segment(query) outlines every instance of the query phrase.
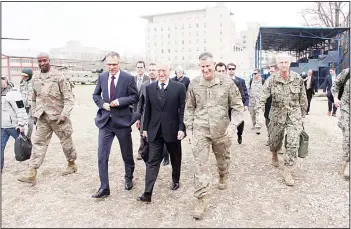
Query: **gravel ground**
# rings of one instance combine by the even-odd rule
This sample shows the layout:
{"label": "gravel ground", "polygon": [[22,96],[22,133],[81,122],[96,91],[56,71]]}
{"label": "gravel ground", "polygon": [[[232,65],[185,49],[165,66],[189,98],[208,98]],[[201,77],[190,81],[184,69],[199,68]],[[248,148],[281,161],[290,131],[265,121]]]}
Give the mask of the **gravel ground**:
{"label": "gravel ground", "polygon": [[[123,163],[119,150],[118,141],[114,141],[110,159],[109,175],[111,190],[110,197],[99,202],[90,197],[99,187],[97,160],[97,137],[98,131],[93,121],[97,109],[92,100],[93,86],[77,86],[73,89],[76,96],[76,105],[72,114],[74,133],[74,140],[78,153],[78,173],[65,177],[60,176],[60,172],[66,167],[66,161],[57,137],[53,137],[43,164],[38,172],[38,181],[35,187],[17,181],[17,177],[26,172],[28,162],[15,162],[13,151],[13,140],[9,141],[5,154],[5,167],[2,176],[2,227],[147,227],[308,227],[349,227],[349,182],[343,179],[341,173],[341,143],[342,139],[341,132],[337,125],[337,118],[327,116],[327,99],[322,97],[316,98],[312,101],[311,112],[306,121],[306,130],[310,136],[310,155],[304,159],[298,159],[295,173],[296,183],[295,187],[288,187],[283,183],[282,170],[282,156],[280,156],[280,165],[278,169],[270,165],[271,154],[266,146],[266,131],[259,136],[251,132],[251,125],[248,112],[245,117],[246,123],[242,145],[238,145],[235,137],[232,152],[232,162],[230,168],[230,185],[227,190],[219,191],[216,187],[218,180],[214,157],[211,157],[213,180],[212,193],[204,220],[196,221],[191,216],[194,200],[193,195],[193,158],[188,144],[184,141],[181,181],[181,188],[176,191],[170,191],[171,177],[171,166],[162,167],[154,189],[153,202],[147,205],[136,201],[136,197],[142,194],[144,186],[145,166],[142,161],[136,161],[134,188],[130,191],[124,190]],[[134,127],[133,138],[135,155],[139,144],[138,133]]]}

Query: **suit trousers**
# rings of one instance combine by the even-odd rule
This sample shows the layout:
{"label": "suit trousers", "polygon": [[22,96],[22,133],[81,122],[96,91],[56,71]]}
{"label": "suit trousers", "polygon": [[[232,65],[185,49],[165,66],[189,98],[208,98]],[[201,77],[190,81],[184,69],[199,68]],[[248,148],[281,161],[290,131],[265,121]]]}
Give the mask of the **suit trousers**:
{"label": "suit trousers", "polygon": [[336,114],[337,108],[334,104],[334,98],[332,95],[328,97],[328,111],[331,112],[332,110],[332,114]]}
{"label": "suit trousers", "polygon": [[[163,156],[164,158],[162,159],[168,161],[169,159],[169,155],[166,144],[164,144],[163,151]],[[138,154],[141,155],[142,151],[142,150],[144,147],[143,135],[141,133],[140,138],[140,146],[138,150]]]}
{"label": "suit trousers", "polygon": [[238,136],[242,136],[244,128],[244,121],[242,121],[237,127],[237,134]]}
{"label": "suit trousers", "polygon": [[311,112],[310,111],[310,106],[313,95],[313,92],[309,90],[310,91],[306,91],[307,98],[308,102],[307,113]]}
{"label": "suit trousers", "polygon": [[149,159],[146,165],[145,188],[145,193],[152,195],[153,190],[159,171],[161,162],[164,157],[163,155],[164,145],[166,145],[168,151],[170,156],[172,168],[172,179],[173,183],[179,183],[180,178],[181,166],[182,150],[181,145],[181,141],[171,142],[165,142],[165,141],[162,135],[161,127],[160,127],[154,140],[149,142]]}
{"label": "suit trousers", "polygon": [[98,162],[100,181],[101,184],[100,189],[109,189],[108,168],[108,164],[110,152],[113,140],[116,135],[119,142],[121,152],[125,167],[125,180],[132,180],[134,171],[135,165],[133,157],[133,150],[131,132],[131,127],[118,129],[114,127],[110,118],[105,126],[99,129],[98,143]]}

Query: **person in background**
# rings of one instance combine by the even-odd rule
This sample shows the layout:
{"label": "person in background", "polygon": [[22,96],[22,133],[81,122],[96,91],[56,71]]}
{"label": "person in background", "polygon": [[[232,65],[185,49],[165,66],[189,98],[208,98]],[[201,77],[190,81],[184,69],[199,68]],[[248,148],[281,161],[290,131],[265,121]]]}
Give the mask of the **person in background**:
{"label": "person in background", "polygon": [[306,115],[308,115],[310,110],[310,106],[312,98],[315,93],[314,89],[315,87],[315,77],[313,75],[313,70],[311,69],[309,69],[308,74],[306,77],[301,77],[304,79],[305,89],[306,87],[306,92],[308,103],[307,111]]}
{"label": "person in background", "polygon": [[8,81],[8,80],[4,75],[1,79],[1,94],[2,98],[1,131],[1,174],[4,166],[4,154],[5,148],[10,136],[15,139],[19,136],[19,132],[24,133],[28,120],[24,104],[21,93],[15,89],[14,84]]}
{"label": "person in background", "polygon": [[[228,76],[232,78],[233,79],[236,85],[241,85],[242,91],[242,99],[244,106],[244,111],[248,111],[249,99],[248,91],[246,85],[245,80],[239,77],[237,77],[235,73],[236,69],[236,65],[233,63],[228,63],[227,66],[228,72]],[[244,128],[244,122],[243,120],[237,128],[237,136],[238,136],[237,140],[240,145],[242,142],[242,136]]]}
{"label": "person in background", "polygon": [[175,72],[176,76],[172,78],[171,79],[178,82],[183,83],[185,86],[187,92],[189,84],[190,83],[190,79],[184,75],[184,69],[180,66],[178,66],[175,70]]}
{"label": "person in background", "polygon": [[325,86],[324,92],[327,91],[326,94],[326,95],[328,99],[328,116],[333,115],[331,116],[336,117],[337,108],[334,103],[334,98],[331,92],[331,90],[332,86],[337,79],[337,76],[334,68],[330,68],[329,73],[331,74],[327,76],[324,82],[320,87],[324,87]]}
{"label": "person in background", "polygon": [[[270,118],[269,120],[269,115],[271,107],[272,101],[272,96],[269,96],[267,100],[266,100],[264,113],[266,129],[267,129],[268,137],[266,144],[266,146],[269,146],[269,129],[268,131],[269,126]],[[277,66],[275,65],[271,66],[270,65],[268,77],[264,80],[266,81],[270,76],[274,74],[274,72],[278,71],[279,70]],[[282,151],[280,150],[277,152],[279,153]]]}
{"label": "person in background", "polygon": [[32,132],[33,131],[34,119],[32,115],[31,105],[32,99],[33,88],[32,87],[32,76],[33,74],[32,69],[28,68],[24,68],[21,73],[22,79],[20,83],[20,91],[22,95],[23,100],[26,112],[28,116],[28,129],[27,134],[26,134],[28,138],[31,138]]}
{"label": "person in background", "polygon": [[251,116],[253,128],[254,131],[255,129],[256,134],[260,134],[260,130],[262,125],[261,118],[255,108],[259,105],[260,96],[263,89],[263,85],[264,79],[261,79],[261,77],[259,69],[255,69],[253,73],[253,77],[251,81],[250,80],[249,95],[250,102],[249,107],[249,111]]}

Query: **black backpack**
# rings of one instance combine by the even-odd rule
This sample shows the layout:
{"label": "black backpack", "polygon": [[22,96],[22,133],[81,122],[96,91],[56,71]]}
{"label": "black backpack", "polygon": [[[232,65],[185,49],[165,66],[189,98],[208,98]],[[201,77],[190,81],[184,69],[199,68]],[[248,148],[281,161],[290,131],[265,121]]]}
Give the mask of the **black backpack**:
{"label": "black backpack", "polygon": [[344,80],[342,85],[340,85],[340,89],[338,94],[338,98],[340,101],[343,94],[345,85],[347,81],[348,79],[349,81],[350,76],[350,72],[348,72],[348,74],[346,76],[345,80]]}
{"label": "black backpack", "polygon": [[16,138],[15,143],[14,149],[15,153],[15,159],[18,161],[23,161],[28,160],[31,156],[32,144],[31,139],[27,137],[24,133],[20,133],[20,135]]}

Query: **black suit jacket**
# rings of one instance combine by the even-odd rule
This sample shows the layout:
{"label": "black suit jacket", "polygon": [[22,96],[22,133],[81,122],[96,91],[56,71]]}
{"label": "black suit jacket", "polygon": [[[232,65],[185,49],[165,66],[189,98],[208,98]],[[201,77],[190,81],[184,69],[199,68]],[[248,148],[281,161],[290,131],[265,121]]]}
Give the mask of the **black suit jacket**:
{"label": "black suit jacket", "polygon": [[183,77],[181,81],[178,80],[177,76],[176,76],[172,78],[171,79],[177,82],[183,83],[185,86],[187,92],[188,88],[188,87],[190,83],[190,79],[188,77],[184,76]]}
{"label": "black suit jacket", "polygon": [[325,92],[326,89],[327,93],[327,97],[332,97],[331,89],[332,87],[332,76],[330,75],[328,75],[325,80],[323,84],[319,87],[321,87],[325,86],[325,90],[322,90]]}
{"label": "black suit jacket", "polygon": [[185,106],[186,90],[185,86],[181,83],[176,82],[170,79],[168,85],[166,88],[166,96],[164,106],[161,106],[161,102],[158,96],[158,90],[161,90],[158,86],[158,81],[154,82],[146,87],[145,106],[143,127],[143,131],[147,131],[149,141],[154,141],[158,131],[161,127],[163,137],[166,142],[177,142],[178,131],[185,131],[184,118],[184,110]]}
{"label": "black suit jacket", "polygon": [[133,76],[121,70],[117,83],[115,93],[113,99],[118,99],[119,103],[119,106],[110,108],[110,112],[102,108],[104,103],[110,103],[108,88],[109,87],[108,82],[109,72],[100,73],[97,82],[96,87],[93,94],[93,99],[99,109],[96,116],[95,123],[98,128],[101,128],[105,126],[110,117],[113,123],[116,128],[123,128],[130,127],[137,119],[138,114],[133,114],[129,106],[137,102],[138,100],[138,95],[135,81]]}
{"label": "black suit jacket", "polygon": [[150,80],[143,82],[142,84],[139,93],[139,101],[137,105],[137,109],[136,111],[140,116],[140,130],[142,133],[143,127],[144,115],[145,105],[146,87],[146,86],[150,85]]}
{"label": "black suit jacket", "polygon": [[315,90],[316,82],[315,78],[312,74],[311,79],[311,84],[309,89],[307,91],[307,81],[308,80],[304,81],[304,83],[306,89],[306,93],[314,95],[315,94]]}

